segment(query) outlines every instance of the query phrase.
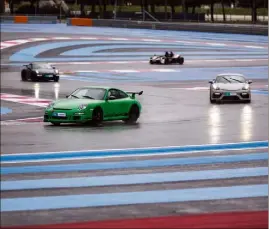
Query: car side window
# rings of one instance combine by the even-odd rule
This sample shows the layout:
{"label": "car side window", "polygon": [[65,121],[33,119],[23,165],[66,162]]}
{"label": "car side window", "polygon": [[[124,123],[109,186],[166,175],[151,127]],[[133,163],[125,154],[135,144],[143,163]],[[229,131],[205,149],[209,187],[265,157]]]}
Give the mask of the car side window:
{"label": "car side window", "polygon": [[113,96],[115,100],[116,99],[121,99],[122,98],[119,90],[115,89],[110,89],[108,92],[108,97]]}
{"label": "car side window", "polygon": [[122,98],[127,98],[129,96],[127,94],[121,91],[119,91],[119,97]]}

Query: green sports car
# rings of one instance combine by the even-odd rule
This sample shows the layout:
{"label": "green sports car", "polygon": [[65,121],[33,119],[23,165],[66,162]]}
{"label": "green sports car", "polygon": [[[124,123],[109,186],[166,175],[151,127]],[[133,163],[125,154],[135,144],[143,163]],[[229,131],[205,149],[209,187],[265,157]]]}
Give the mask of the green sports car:
{"label": "green sports car", "polygon": [[62,123],[92,123],[99,124],[104,121],[122,120],[127,123],[135,123],[139,117],[141,112],[141,103],[135,98],[135,94],[142,95],[143,91],[137,92],[125,92],[121,90],[115,88],[103,87],[83,87],[77,89],[69,95],[64,99],[60,99],[53,102],[49,104],[45,111],[44,118],[44,122],[50,122],[55,125],[59,125]]}

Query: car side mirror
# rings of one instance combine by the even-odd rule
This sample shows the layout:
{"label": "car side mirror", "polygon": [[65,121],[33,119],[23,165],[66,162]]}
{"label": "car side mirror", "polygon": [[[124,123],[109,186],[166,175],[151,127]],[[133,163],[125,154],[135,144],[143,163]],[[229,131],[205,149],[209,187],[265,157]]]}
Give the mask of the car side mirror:
{"label": "car side mirror", "polygon": [[51,67],[54,69],[57,67],[53,66]]}
{"label": "car side mirror", "polygon": [[70,96],[68,95],[64,96],[67,98]]}
{"label": "car side mirror", "polygon": [[210,80],[209,83],[212,84],[215,82],[212,80]]}
{"label": "car side mirror", "polygon": [[248,80],[248,84],[251,84],[252,82],[252,80]]}

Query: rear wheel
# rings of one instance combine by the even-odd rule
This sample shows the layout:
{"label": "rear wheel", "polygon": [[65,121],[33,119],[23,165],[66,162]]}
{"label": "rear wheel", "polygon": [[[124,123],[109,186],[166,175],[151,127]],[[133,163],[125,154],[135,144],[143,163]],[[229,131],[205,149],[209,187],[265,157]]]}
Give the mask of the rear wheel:
{"label": "rear wheel", "polygon": [[103,119],[103,112],[101,108],[99,107],[97,108],[95,108],[92,115],[92,120],[93,124],[98,125],[102,123]]}
{"label": "rear wheel", "polygon": [[139,117],[139,110],[138,106],[134,105],[133,105],[130,110],[129,113],[129,115],[128,119],[124,120],[124,122],[128,124],[132,124],[136,123],[136,122]]}

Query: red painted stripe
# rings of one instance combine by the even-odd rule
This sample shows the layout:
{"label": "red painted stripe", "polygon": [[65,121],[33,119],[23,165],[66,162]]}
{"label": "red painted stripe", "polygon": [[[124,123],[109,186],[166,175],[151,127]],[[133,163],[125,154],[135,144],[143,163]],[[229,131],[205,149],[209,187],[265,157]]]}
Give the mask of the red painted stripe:
{"label": "red painted stripe", "polygon": [[17,102],[31,103],[49,103],[52,101],[50,100],[22,100]]}
{"label": "red painted stripe", "polygon": [[[27,226],[28,229],[35,228],[46,228],[50,229],[55,228],[55,229],[64,228],[68,229],[75,228],[116,228],[120,229],[127,228],[190,228],[210,228],[219,229],[230,228],[245,229],[256,228],[254,229],[268,228],[268,211],[257,211],[255,212],[237,212],[215,213],[196,215],[174,216],[158,217],[152,218],[130,219],[113,220],[101,221],[95,221],[75,223],[61,224],[47,225],[43,225]],[[5,227],[8,228],[23,228],[23,226],[19,227]]]}

